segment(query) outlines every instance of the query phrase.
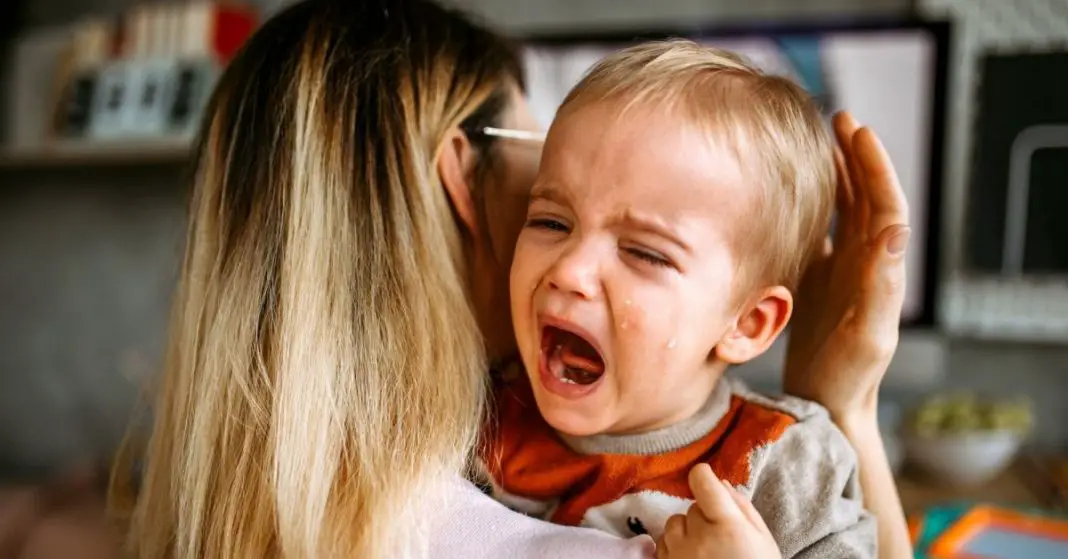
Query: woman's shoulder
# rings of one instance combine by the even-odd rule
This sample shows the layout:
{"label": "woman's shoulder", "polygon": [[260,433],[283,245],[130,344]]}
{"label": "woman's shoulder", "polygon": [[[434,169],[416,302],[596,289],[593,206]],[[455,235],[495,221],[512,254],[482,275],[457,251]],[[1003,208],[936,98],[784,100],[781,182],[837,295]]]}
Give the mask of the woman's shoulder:
{"label": "woman's shoulder", "polygon": [[514,512],[488,497],[472,484],[458,478],[449,485],[448,505],[444,515],[445,520],[431,542],[436,557],[507,557],[511,559],[545,557],[636,558],[647,559],[655,556],[655,546],[650,538],[642,537],[625,540],[589,529],[555,525]]}

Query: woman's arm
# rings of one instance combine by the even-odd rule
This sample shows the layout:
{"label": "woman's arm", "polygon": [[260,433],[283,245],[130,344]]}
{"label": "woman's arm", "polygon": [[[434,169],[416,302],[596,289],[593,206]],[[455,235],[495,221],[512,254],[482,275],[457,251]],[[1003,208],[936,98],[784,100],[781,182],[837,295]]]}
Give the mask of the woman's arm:
{"label": "woman's arm", "polygon": [[835,130],[840,148],[836,231],[822,258],[810,265],[799,290],[789,339],[783,386],[791,394],[819,402],[828,409],[857,452],[866,507],[877,517],[879,533],[879,556],[883,559],[909,559],[912,555],[906,521],[880,435],[876,416],[879,386],[897,346],[901,311],[905,292],[905,250],[909,236],[907,203],[892,165],[879,140],[870,129],[860,128],[851,116],[843,112],[835,117]]}
{"label": "woman's arm", "polygon": [[835,418],[836,422],[856,450],[865,505],[876,517],[878,528],[878,551],[880,559],[911,559],[913,554],[905,516],[877,423],[874,417],[857,416],[846,418]]}
{"label": "woman's arm", "polygon": [[431,533],[432,557],[497,557],[509,559],[532,559],[545,557],[607,559],[653,559],[655,555],[654,541],[646,535],[625,540],[612,535],[587,528],[555,525],[512,511],[484,494],[473,485],[458,478],[447,485],[448,500]]}
{"label": "woman's arm", "polygon": [[510,559],[530,559],[546,557],[596,559],[652,559],[656,558],[685,559],[775,559],[781,557],[774,538],[752,503],[730,486],[719,481],[707,465],[699,465],[692,469],[689,479],[696,501],[687,514],[668,521],[667,531],[660,547],[647,535],[624,539],[594,529],[551,524],[510,510],[484,494],[468,482],[456,478],[447,488],[450,497],[430,537],[435,557],[500,557]]}

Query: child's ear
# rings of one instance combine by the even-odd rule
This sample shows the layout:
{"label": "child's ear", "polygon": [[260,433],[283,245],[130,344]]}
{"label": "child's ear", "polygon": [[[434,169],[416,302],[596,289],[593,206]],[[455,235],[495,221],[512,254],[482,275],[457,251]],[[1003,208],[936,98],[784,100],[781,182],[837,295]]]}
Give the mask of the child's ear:
{"label": "child's ear", "polygon": [[440,179],[452,206],[462,224],[473,237],[478,237],[478,222],[473,194],[473,180],[476,161],[476,153],[466,134],[458,128],[450,129],[443,140],[438,158],[437,167]]}
{"label": "child's ear", "polygon": [[765,290],[755,304],[742,314],[732,328],[715,347],[715,354],[720,360],[732,364],[739,364],[752,360],[766,351],[773,343],[788,323],[792,310],[793,301],[789,290],[782,286],[775,286]]}

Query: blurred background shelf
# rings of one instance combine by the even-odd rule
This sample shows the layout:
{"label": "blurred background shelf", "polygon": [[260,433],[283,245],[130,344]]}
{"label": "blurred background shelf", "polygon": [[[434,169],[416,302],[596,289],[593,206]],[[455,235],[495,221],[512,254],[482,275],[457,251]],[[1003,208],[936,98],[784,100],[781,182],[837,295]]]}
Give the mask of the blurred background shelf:
{"label": "blurred background shelf", "polygon": [[42,168],[122,166],[168,164],[181,164],[189,160],[191,153],[191,141],[186,138],[127,140],[111,142],[65,142],[35,146],[0,148],[0,170]]}

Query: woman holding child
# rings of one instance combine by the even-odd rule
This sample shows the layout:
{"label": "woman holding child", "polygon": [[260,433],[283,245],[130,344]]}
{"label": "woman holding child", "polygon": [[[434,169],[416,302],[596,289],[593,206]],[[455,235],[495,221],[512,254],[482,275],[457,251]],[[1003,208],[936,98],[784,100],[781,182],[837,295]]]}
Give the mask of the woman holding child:
{"label": "woman holding child", "polygon": [[[190,225],[167,358],[140,487],[130,513],[129,551],[139,557],[614,557],[779,556],[765,523],[745,498],[715,482],[709,469],[695,469],[689,480],[697,504],[655,551],[649,537],[621,539],[587,529],[552,525],[506,510],[467,482],[487,408],[487,369],[503,370],[518,359],[509,303],[508,275],[540,156],[539,146],[492,137],[485,128],[532,130],[536,127],[523,98],[523,74],[516,51],[500,37],[427,0],[307,0],[269,20],[228,68],[210,105],[199,145]],[[835,122],[841,153],[838,197],[842,235],[808,270],[798,293],[784,381],[789,393],[822,403],[857,453],[866,506],[878,517],[881,557],[908,557],[904,522],[875,422],[878,387],[896,345],[904,279],[903,254],[908,233],[904,201],[891,166],[874,135],[845,116]]]}

